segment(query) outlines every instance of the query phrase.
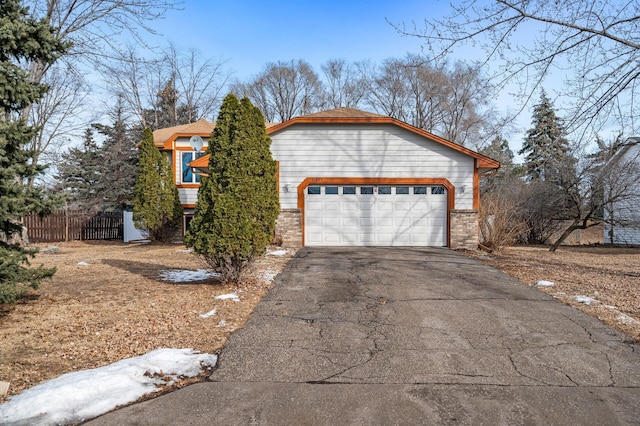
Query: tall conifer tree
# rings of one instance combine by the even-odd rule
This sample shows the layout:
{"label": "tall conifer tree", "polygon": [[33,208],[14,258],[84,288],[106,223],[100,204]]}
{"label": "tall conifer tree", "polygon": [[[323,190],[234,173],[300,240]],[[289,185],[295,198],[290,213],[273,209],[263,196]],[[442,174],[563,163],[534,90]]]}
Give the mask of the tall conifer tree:
{"label": "tall conifer tree", "polygon": [[0,2],[0,85],[0,303],[13,302],[30,288],[36,288],[42,279],[51,276],[55,269],[35,268],[28,268],[30,258],[36,251],[25,248],[16,243],[11,243],[13,237],[23,231],[19,222],[22,216],[31,212],[45,213],[51,209],[52,204],[38,188],[31,188],[26,184],[29,179],[42,173],[43,169],[30,163],[31,153],[24,148],[36,133],[34,128],[27,126],[24,121],[18,118],[21,112],[44,94],[47,88],[43,85],[30,83],[28,73],[19,65],[29,60],[38,60],[47,64],[53,63],[64,51],[66,46],[53,35],[53,29],[45,23],[29,18],[28,9],[23,8],[18,0],[6,0]]}
{"label": "tall conifer tree", "polygon": [[133,220],[137,227],[148,230],[150,238],[155,241],[167,241],[172,236],[182,217],[183,210],[179,198],[174,176],[168,160],[155,145],[151,129],[147,127],[140,144],[140,153],[138,170],[134,190]]}
{"label": "tall conifer tree", "polygon": [[540,180],[549,182],[558,181],[559,175],[566,172],[567,167],[573,167],[574,163],[570,154],[570,149],[565,130],[561,120],[556,114],[552,103],[543,89],[541,93],[540,102],[534,106],[532,121],[533,127],[528,130],[522,148],[518,153],[525,156],[526,176],[532,181]]}
{"label": "tall conifer tree", "polygon": [[210,175],[203,178],[199,191],[195,214],[185,238],[185,244],[201,255],[214,270],[222,274],[224,281],[237,282],[244,267],[256,257],[262,254],[272,238],[279,209],[276,176],[276,164],[270,152],[270,139],[266,132],[264,116],[246,97],[240,101],[231,93],[224,99],[208,149],[210,156],[209,167]]}

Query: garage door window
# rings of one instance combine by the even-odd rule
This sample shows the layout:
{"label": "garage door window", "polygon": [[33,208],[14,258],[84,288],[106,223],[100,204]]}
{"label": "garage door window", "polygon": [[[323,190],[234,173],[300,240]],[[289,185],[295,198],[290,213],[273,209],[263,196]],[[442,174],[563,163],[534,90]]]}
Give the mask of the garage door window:
{"label": "garage door window", "polygon": [[435,186],[431,188],[431,194],[444,195],[445,193],[445,188],[442,186]]}
{"label": "garage door window", "polygon": [[361,187],[360,189],[360,193],[363,195],[372,195],[373,193],[373,187]]}
{"label": "garage door window", "polygon": [[427,187],[425,186],[418,186],[413,188],[413,193],[416,195],[422,195],[427,194]]}
{"label": "garage door window", "polygon": [[408,195],[409,193],[409,187],[403,186],[400,186],[396,187],[396,194],[399,195]]}
{"label": "garage door window", "polygon": [[334,195],[338,194],[338,187],[336,186],[329,186],[325,187],[325,194],[330,195]]}
{"label": "garage door window", "polygon": [[321,187],[319,186],[309,186],[308,189],[308,194],[311,195],[317,195],[321,194]]}
{"label": "garage door window", "polygon": [[386,186],[382,186],[378,188],[378,194],[383,195],[390,195],[391,193],[391,187]]}
{"label": "garage door window", "polygon": [[356,194],[356,187],[343,187],[343,194],[346,195],[352,195]]}

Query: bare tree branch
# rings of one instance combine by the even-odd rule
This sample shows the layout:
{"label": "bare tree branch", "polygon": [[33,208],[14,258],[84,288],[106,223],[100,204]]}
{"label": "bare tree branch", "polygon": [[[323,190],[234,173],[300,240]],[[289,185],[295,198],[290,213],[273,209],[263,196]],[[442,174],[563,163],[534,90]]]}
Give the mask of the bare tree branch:
{"label": "bare tree branch", "polygon": [[443,19],[427,19],[422,30],[418,26],[394,25],[401,34],[422,38],[435,59],[444,57],[458,47],[467,44],[477,45],[486,49],[483,64],[499,64],[501,68],[494,74],[499,88],[511,82],[518,83],[522,109],[547,76],[559,70],[568,70],[570,74],[561,93],[571,105],[566,121],[568,129],[572,131],[587,127],[597,129],[603,122],[612,117],[631,131],[637,131],[634,118],[640,113],[640,108],[635,101],[635,83],[640,75],[637,68],[640,61],[640,4],[635,1],[589,0],[499,0],[492,2],[477,0],[466,0],[452,7],[451,13]]}

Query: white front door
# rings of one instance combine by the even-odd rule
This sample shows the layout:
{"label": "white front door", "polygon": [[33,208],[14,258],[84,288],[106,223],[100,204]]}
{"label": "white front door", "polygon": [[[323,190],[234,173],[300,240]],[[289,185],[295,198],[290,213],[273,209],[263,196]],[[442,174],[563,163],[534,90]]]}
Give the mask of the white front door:
{"label": "white front door", "polygon": [[305,244],[311,246],[446,246],[447,212],[447,195],[445,187],[438,185],[310,185],[305,190]]}

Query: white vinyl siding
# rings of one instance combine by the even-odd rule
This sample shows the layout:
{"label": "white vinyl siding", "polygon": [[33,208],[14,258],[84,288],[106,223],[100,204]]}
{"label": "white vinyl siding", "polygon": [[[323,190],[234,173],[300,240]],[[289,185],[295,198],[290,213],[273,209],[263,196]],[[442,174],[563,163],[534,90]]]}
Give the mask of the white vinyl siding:
{"label": "white vinyl siding", "polygon": [[[606,206],[613,211],[615,224],[613,230],[613,243],[625,245],[640,245],[640,176],[631,188],[627,196],[614,202],[612,206]],[[623,156],[620,162],[628,168],[630,161],[635,161],[637,169],[640,169],[640,142],[630,146],[624,151]],[[611,233],[610,224],[605,224],[604,237],[604,243],[611,243],[610,231]],[[607,215],[612,214],[607,211]]]}
{"label": "white vinyl siding", "polygon": [[178,188],[178,192],[180,201],[182,205],[195,205],[197,201],[198,193],[198,187],[194,188]]}
{"label": "white vinyl siding", "polygon": [[[390,124],[295,124],[271,136],[272,140],[271,150],[275,159],[280,161],[280,192],[281,208],[297,208],[297,187],[306,177],[322,177],[405,178],[446,178],[456,187],[455,198],[455,209],[473,209],[473,181],[474,161],[471,157],[404,129]],[[284,187],[289,186],[288,193]]]}

